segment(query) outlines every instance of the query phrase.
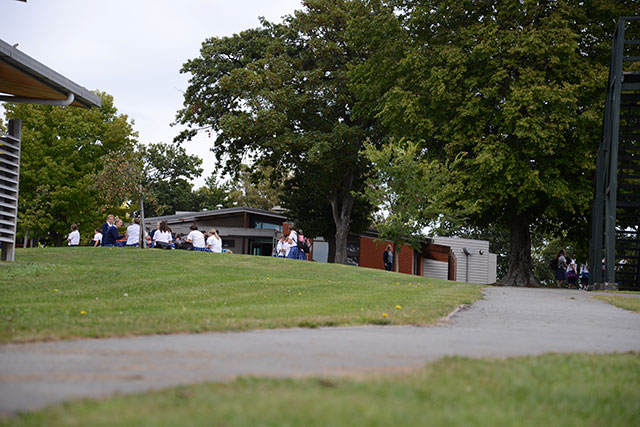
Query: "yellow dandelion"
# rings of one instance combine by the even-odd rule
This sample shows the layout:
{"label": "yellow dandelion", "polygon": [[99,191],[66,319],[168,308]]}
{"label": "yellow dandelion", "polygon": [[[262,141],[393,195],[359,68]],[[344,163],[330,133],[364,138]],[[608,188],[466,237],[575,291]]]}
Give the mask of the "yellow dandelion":
{"label": "yellow dandelion", "polygon": [[58,289],[54,289],[54,292],[59,292]]}
{"label": "yellow dandelion", "polygon": [[388,316],[388,314],[386,313],[382,313],[382,316],[385,318],[389,317]]}
{"label": "yellow dandelion", "polygon": [[396,305],[395,308],[399,310],[402,308],[401,305]]}
{"label": "yellow dandelion", "polygon": [[302,296],[302,293],[300,292],[297,294],[300,296]]}
{"label": "yellow dandelion", "polygon": [[410,286],[413,284],[410,282],[409,285]]}
{"label": "yellow dandelion", "polygon": [[270,280],[269,276],[268,278],[267,276],[266,280]]}
{"label": "yellow dandelion", "polygon": [[84,310],[83,310],[81,311],[80,312],[81,315],[85,315],[88,313]]}
{"label": "yellow dandelion", "polygon": [[395,285],[400,285],[400,283],[398,282],[396,282]]}

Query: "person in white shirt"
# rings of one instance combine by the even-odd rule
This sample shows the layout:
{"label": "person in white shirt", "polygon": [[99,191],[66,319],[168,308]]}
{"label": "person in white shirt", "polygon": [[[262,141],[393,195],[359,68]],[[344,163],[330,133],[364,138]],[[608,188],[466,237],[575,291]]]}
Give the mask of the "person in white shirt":
{"label": "person in white shirt", "polygon": [[162,221],[158,229],[153,235],[153,240],[155,247],[160,248],[166,249],[170,249],[170,245],[173,239],[171,232],[166,221]]}
{"label": "person in white shirt", "polygon": [[285,246],[286,240],[284,235],[281,234],[279,238],[278,242],[276,246],[276,256],[279,257],[285,257],[285,251],[286,253]]}
{"label": "person in white shirt", "polygon": [[206,244],[204,234],[198,230],[197,226],[195,224],[190,227],[190,232],[186,238],[186,241],[191,242],[195,248],[205,248]]}
{"label": "person in white shirt", "polygon": [[127,238],[126,246],[139,246],[140,228],[140,218],[134,218],[133,223],[128,227],[126,232]]}
{"label": "person in white shirt", "polygon": [[78,230],[78,228],[76,224],[72,224],[71,229],[72,230],[70,234],[69,234],[67,238],[68,242],[68,246],[78,246],[80,243],[80,234]]}
{"label": "person in white shirt", "polygon": [[213,228],[209,230],[207,242],[207,247],[211,249],[213,253],[222,253],[222,240],[218,234],[216,229],[214,228]]}
{"label": "person in white shirt", "polygon": [[102,245],[102,238],[103,236],[101,232],[100,233],[100,229],[96,228],[95,230],[94,228],[93,247],[97,247]]}

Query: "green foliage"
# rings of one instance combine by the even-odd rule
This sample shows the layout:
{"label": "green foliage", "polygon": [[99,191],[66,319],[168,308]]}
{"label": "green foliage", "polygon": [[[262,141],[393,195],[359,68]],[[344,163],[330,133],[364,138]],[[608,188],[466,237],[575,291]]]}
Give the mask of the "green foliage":
{"label": "green foliage", "polygon": [[315,378],[293,379],[241,378],[229,383],[192,385],[135,395],[115,396],[103,400],[91,399],[56,405],[43,410],[6,420],[6,424],[15,426],[66,425],[114,426],[147,425],[181,425],[186,418],[192,426],[210,426],[212,420],[228,426],[267,425],[298,426],[387,426],[392,425],[415,426],[505,426],[509,425],[526,426],[558,425],[567,426],[631,426],[640,423],[639,397],[640,355],[632,353],[604,355],[547,355],[506,359],[487,359],[479,360],[457,357],[448,357],[407,373],[392,375],[378,375],[353,378]]}
{"label": "green foliage", "polygon": [[329,206],[336,233],[338,262],[346,262],[346,240],[354,204],[353,190],[362,191],[367,170],[366,161],[359,152],[364,141],[374,133],[372,120],[353,117],[352,108],[356,101],[349,85],[348,69],[361,58],[361,52],[354,51],[346,37],[347,22],[359,11],[351,0],[310,0],[303,2],[303,10],[285,18],[281,25],[263,21],[260,28],[245,31],[230,37],[208,39],[203,44],[200,57],[188,61],[181,70],[191,74],[190,84],[185,94],[185,108],[178,112],[178,122],[189,127],[178,137],[179,141],[188,139],[201,130],[215,131],[216,137],[213,150],[219,162],[226,161],[225,172],[240,174],[240,164],[248,158],[252,164],[270,165],[277,174],[301,182],[313,182],[313,200]]}
{"label": "green foliage", "polygon": [[378,29],[368,25],[351,28],[358,41],[378,54],[352,68],[353,86],[360,99],[380,101],[369,105],[358,105],[355,110],[364,115],[379,117],[390,135],[421,142],[429,157],[449,161],[450,185],[443,187],[450,210],[466,212],[470,225],[484,227],[491,223],[510,228],[516,238],[512,239],[510,272],[514,284],[527,284],[531,268],[528,241],[530,223],[545,224],[549,231],[567,230],[584,239],[592,193],[592,180],[600,131],[610,52],[611,34],[618,16],[638,12],[632,2],[609,1],[580,3],[565,1],[550,2],[474,1],[450,2],[424,0],[391,2],[398,6],[397,13],[388,13],[379,21],[388,23],[382,32],[398,33],[401,26],[406,32],[393,62],[376,59],[398,47],[397,42],[380,40]]}
{"label": "green foliage", "polygon": [[273,167],[268,166],[260,167],[252,167],[242,164],[236,174],[236,179],[230,183],[228,197],[230,203],[235,205],[267,210],[271,210],[274,207],[280,205],[280,201],[281,195],[284,190],[283,178],[276,173]]}
{"label": "green foliage", "polygon": [[139,152],[144,170],[144,176],[143,183],[148,194],[152,195],[152,199],[145,204],[145,216],[169,215],[179,211],[190,211],[199,210],[197,197],[193,192],[192,185],[189,181],[200,176],[202,172],[201,166],[202,160],[194,155],[188,155],[183,147],[172,144],[155,143],[147,145],[140,145]]}
{"label": "green foliage", "polygon": [[15,261],[8,269],[0,263],[0,342],[168,333],[241,330],[271,328],[369,324],[384,320],[397,325],[434,323],[461,304],[481,297],[482,286],[458,283],[343,265],[307,262],[269,257],[185,251],[140,250],[135,248],[103,248],[76,247],[68,248],[18,249]]}
{"label": "green foliage", "polygon": [[442,214],[441,204],[435,197],[448,182],[446,169],[440,162],[423,159],[418,145],[412,142],[402,141],[397,142],[393,141],[378,148],[372,144],[365,144],[364,154],[372,165],[373,173],[364,192],[365,198],[382,212],[373,220],[381,239],[393,242],[396,256],[403,246],[408,245],[419,249],[424,238],[423,229]]}
{"label": "green foliage", "polygon": [[130,152],[134,147],[136,135],[126,115],[118,115],[111,96],[101,92],[102,108],[87,109],[72,107],[58,107],[24,104],[5,104],[6,119],[16,118],[22,120],[22,140],[18,228],[23,233],[28,229],[31,236],[49,236],[55,244],[61,244],[63,236],[68,233],[70,224],[75,223],[79,225],[81,235],[88,236],[102,219],[100,208],[109,194],[99,193],[92,189],[91,174],[100,172],[105,155]]}

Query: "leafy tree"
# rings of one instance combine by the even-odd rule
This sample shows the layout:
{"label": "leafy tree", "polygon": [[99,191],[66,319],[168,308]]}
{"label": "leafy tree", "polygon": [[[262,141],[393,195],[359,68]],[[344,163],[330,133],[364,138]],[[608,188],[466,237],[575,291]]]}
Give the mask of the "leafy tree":
{"label": "leafy tree", "polygon": [[[430,157],[444,161],[459,158],[457,162],[449,163],[450,184],[444,187],[450,209],[466,212],[472,226],[483,228],[491,224],[510,229],[510,261],[504,284],[520,286],[538,285],[532,271],[531,242],[531,224],[545,224],[552,230],[587,228],[586,221],[592,197],[592,182],[608,71],[611,37],[618,16],[637,13],[633,1],[556,1],[464,0],[459,2],[420,0],[394,2],[398,13],[386,15],[394,32],[400,25],[408,36],[401,50],[402,58],[394,63],[369,61],[353,68],[354,86],[361,99],[380,101],[368,106],[357,106],[361,114],[379,116],[391,135],[422,142]],[[352,29],[363,44],[369,39],[376,40],[371,26]],[[381,42],[379,55],[389,53],[392,42]],[[384,83],[377,82],[384,74],[391,77]],[[376,51],[379,46],[369,43],[367,47]]]}
{"label": "leafy tree", "polygon": [[272,167],[268,166],[256,169],[243,164],[236,176],[236,181],[230,183],[228,197],[230,203],[243,206],[260,209],[269,210],[280,204],[280,197],[283,190],[283,185],[282,178],[277,175]]}
{"label": "leafy tree", "polygon": [[195,211],[208,210],[213,210],[219,207],[230,207],[232,203],[229,198],[229,189],[227,184],[218,184],[216,174],[214,173],[205,180],[205,186],[199,188],[193,191],[193,196],[195,200]]}
{"label": "leafy tree", "polygon": [[25,104],[5,104],[5,115],[7,119],[17,118],[22,120],[22,142],[18,226],[21,232],[37,236],[48,235],[55,245],[61,245],[64,235],[68,234],[70,225],[76,222],[84,235],[91,234],[95,225],[103,219],[100,209],[107,194],[100,194],[92,189],[91,174],[101,170],[103,156],[113,153],[132,151],[137,136],[126,115],[119,115],[110,95],[101,92],[102,108],[85,109],[72,107],[59,107]]}
{"label": "leafy tree", "polygon": [[355,97],[349,86],[348,69],[361,59],[361,52],[354,50],[348,42],[346,30],[348,23],[359,11],[355,2],[348,0],[305,0],[303,10],[285,18],[281,25],[263,21],[261,27],[229,37],[208,39],[203,44],[200,57],[187,61],[181,72],[191,73],[190,84],[185,94],[184,108],[178,112],[177,121],[189,127],[176,139],[183,142],[203,130],[215,132],[216,138],[213,150],[219,161],[226,160],[226,172],[239,174],[242,161],[248,158],[253,164],[268,165],[284,177],[313,183],[317,191],[309,197],[329,206],[335,232],[337,262],[346,263],[346,245],[355,203],[354,190],[359,193],[364,185],[368,164],[359,151],[368,136],[375,141],[373,119],[357,119],[352,113]]}
{"label": "leafy tree", "polygon": [[447,178],[439,162],[431,162],[421,159],[420,149],[416,143],[401,141],[396,143],[392,142],[378,148],[371,144],[366,144],[364,152],[375,172],[370,179],[364,193],[371,204],[381,209],[374,222],[381,239],[391,241],[394,247],[396,271],[399,271],[398,257],[403,247],[408,245],[418,249],[424,237],[422,230],[442,213],[437,202],[431,196],[437,193],[437,189],[446,184]]}
{"label": "leafy tree", "polygon": [[157,143],[155,144],[143,145],[139,147],[141,159],[144,165],[145,185],[154,198],[153,203],[145,204],[145,215],[150,216],[172,214],[180,210],[186,211],[197,210],[197,203],[190,180],[200,176],[202,172],[201,166],[202,160],[194,155],[188,155],[183,147],[170,144]]}

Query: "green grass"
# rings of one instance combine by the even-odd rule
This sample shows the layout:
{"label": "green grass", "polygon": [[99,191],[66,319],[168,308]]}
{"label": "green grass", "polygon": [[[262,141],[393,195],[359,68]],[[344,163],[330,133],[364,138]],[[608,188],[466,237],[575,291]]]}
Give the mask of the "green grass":
{"label": "green grass", "polygon": [[0,263],[0,342],[18,342],[86,337],[100,337],[165,333],[244,330],[250,329],[378,324],[431,324],[461,304],[469,304],[481,297],[481,286],[431,279],[364,268],[263,257],[182,251],[141,250],[133,248],[81,248],[18,249],[15,263]]}
{"label": "green grass", "polygon": [[495,425],[524,426],[631,426],[640,424],[640,354],[627,353],[610,355],[549,355],[501,360],[474,360],[463,358],[447,358],[412,373],[397,376],[370,376],[364,379],[335,378],[283,379],[243,378],[227,384],[205,384],[181,387],[137,395],[117,396],[104,400],[83,400],[56,405],[41,411],[21,415],[17,418],[0,420],[0,424],[10,426],[178,426],[413,426],[418,425],[441,426],[491,426]]}
{"label": "green grass", "polygon": [[604,301],[617,307],[636,312],[640,314],[640,298],[629,297],[613,295],[609,294],[605,295],[596,295],[595,298]]}

